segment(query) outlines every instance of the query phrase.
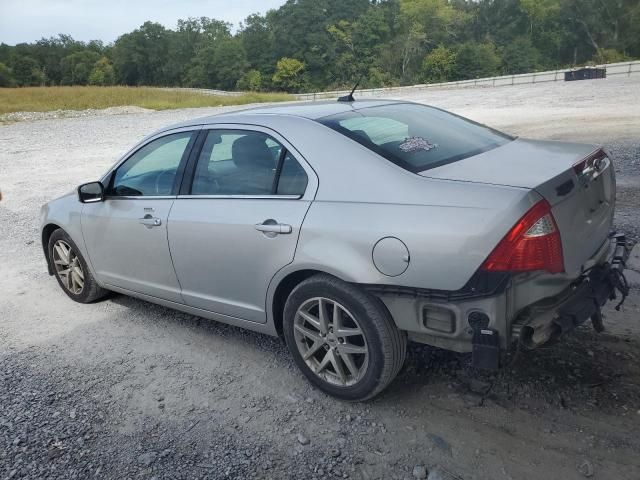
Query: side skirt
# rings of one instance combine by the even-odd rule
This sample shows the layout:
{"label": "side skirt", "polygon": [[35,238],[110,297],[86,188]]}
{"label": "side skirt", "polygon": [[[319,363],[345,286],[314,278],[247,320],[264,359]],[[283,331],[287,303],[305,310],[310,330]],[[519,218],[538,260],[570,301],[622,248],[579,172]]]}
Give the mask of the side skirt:
{"label": "side skirt", "polygon": [[272,336],[277,336],[276,328],[270,323],[258,323],[231,316],[221,314],[169,301],[159,298],[110,285],[104,285],[104,288],[119,293],[146,301],[186,313],[227,324],[241,328]]}

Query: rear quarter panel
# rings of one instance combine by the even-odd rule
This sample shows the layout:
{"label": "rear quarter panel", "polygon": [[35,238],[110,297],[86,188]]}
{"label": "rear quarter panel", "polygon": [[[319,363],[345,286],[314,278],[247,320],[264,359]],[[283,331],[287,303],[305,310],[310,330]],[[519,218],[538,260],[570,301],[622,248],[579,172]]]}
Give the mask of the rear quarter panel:
{"label": "rear quarter panel", "polygon": [[[370,284],[397,285],[443,290],[457,290],[463,287],[511,226],[532,203],[535,196],[520,192],[509,192],[512,198],[505,199],[506,208],[485,206],[433,204],[429,205],[317,201],[312,204],[302,228],[294,263],[298,268],[316,268],[333,274],[347,281]],[[381,274],[375,266],[372,257],[373,248],[380,239],[390,236],[398,238],[407,246],[410,254],[409,266],[404,273],[394,277]]]}

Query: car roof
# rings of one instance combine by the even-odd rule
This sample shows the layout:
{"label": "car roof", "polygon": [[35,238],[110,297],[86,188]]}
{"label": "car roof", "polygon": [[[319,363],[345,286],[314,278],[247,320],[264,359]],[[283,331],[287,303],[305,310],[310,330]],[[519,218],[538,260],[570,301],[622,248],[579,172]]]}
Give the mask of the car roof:
{"label": "car roof", "polygon": [[198,125],[207,125],[221,123],[231,123],[242,121],[242,117],[250,115],[262,115],[296,117],[314,120],[333,115],[350,111],[355,111],[364,108],[409,102],[393,100],[357,100],[353,102],[339,102],[335,100],[276,104],[264,106],[260,106],[227,112],[205,117],[197,118],[166,127],[161,131]]}
{"label": "car roof", "polygon": [[351,102],[342,102],[334,100],[324,101],[300,102],[285,104],[276,104],[272,105],[255,107],[232,112],[238,114],[256,114],[287,115],[301,117],[316,120],[328,116],[364,108],[399,103],[403,102],[391,100],[378,100],[359,100]]}

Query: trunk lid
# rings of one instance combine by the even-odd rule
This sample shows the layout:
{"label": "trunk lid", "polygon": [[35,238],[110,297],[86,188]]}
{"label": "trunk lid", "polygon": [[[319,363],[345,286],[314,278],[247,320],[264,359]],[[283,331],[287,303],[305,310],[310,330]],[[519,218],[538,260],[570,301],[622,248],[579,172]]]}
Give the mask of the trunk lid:
{"label": "trunk lid", "polygon": [[606,239],[612,227],[615,198],[615,176],[613,166],[604,151],[593,145],[546,141],[517,139],[508,144],[478,155],[422,172],[423,177],[528,188],[534,190],[549,202],[561,235],[566,273],[572,276],[577,275],[585,264],[598,250]]}

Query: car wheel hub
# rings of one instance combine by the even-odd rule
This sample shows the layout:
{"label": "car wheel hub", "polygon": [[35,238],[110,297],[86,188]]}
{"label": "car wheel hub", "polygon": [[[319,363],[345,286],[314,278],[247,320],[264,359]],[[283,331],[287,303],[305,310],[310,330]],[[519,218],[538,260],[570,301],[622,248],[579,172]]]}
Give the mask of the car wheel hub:
{"label": "car wheel hub", "polygon": [[338,302],[324,297],[316,297],[306,301],[297,310],[294,321],[294,335],[299,353],[313,373],[325,381],[334,385],[343,386],[351,386],[358,382],[366,372],[369,362],[369,351],[365,336],[357,320],[347,309]]}
{"label": "car wheel hub", "polygon": [[79,258],[69,244],[62,240],[58,240],[53,247],[53,261],[56,274],[65,288],[75,295],[79,295],[84,290],[84,272],[80,262]]}

